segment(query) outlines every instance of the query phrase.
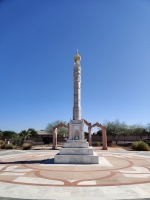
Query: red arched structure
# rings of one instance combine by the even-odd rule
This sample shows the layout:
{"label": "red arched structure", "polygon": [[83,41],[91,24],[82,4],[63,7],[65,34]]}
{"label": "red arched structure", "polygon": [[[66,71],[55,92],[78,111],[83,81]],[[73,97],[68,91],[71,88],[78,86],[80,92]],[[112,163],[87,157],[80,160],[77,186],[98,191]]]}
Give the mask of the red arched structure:
{"label": "red arched structure", "polygon": [[96,126],[101,128],[102,129],[102,133],[103,147],[102,149],[105,150],[107,150],[107,138],[106,131],[106,127],[97,122],[94,124],[93,125],[85,120],[84,119],[84,123],[88,126],[89,142],[89,146],[92,146],[91,136],[91,132],[92,128]]}
{"label": "red arched structure", "polygon": [[[96,123],[92,125],[92,124],[85,120],[84,119],[84,123],[88,126],[89,140],[89,146],[92,146],[91,136],[91,132],[92,128],[96,126],[102,129],[102,133],[103,147],[102,149],[105,150],[107,150],[107,138],[106,131],[106,127],[97,122]],[[57,149],[57,129],[61,127],[65,127],[68,128],[68,137],[69,135],[69,124],[67,125],[63,123],[61,123],[59,124],[54,127],[53,128],[53,144],[52,148],[53,150]]]}
{"label": "red arched structure", "polygon": [[53,144],[52,148],[53,150],[57,149],[57,129],[61,127],[65,127],[68,128],[68,135],[69,133],[69,123],[68,126],[66,124],[62,123],[61,123],[59,124],[54,127],[53,128]]}
{"label": "red arched structure", "polygon": [[106,131],[106,127],[102,125],[97,122],[90,127],[92,128],[96,126],[102,129],[102,134],[103,148],[101,149],[106,150],[107,150],[107,138]]}

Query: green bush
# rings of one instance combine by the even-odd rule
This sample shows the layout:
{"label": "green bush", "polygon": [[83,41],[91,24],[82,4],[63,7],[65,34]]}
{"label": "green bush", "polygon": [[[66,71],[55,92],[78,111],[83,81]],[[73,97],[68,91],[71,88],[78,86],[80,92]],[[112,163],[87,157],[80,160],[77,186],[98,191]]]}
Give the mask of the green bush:
{"label": "green bush", "polygon": [[133,142],[131,146],[132,149],[138,151],[150,151],[150,148],[148,144],[142,141],[138,141],[140,142]]}
{"label": "green bush", "polygon": [[13,145],[20,146],[21,146],[22,140],[22,138],[17,135],[17,137],[16,135],[13,139]]}
{"label": "green bush", "polygon": [[28,150],[32,148],[32,145],[29,143],[24,143],[22,146],[23,151],[24,150]]}
{"label": "green bush", "polygon": [[6,144],[5,147],[5,149],[13,149],[13,145],[11,144]]}
{"label": "green bush", "polygon": [[100,142],[96,142],[95,145],[96,146],[100,146]]}

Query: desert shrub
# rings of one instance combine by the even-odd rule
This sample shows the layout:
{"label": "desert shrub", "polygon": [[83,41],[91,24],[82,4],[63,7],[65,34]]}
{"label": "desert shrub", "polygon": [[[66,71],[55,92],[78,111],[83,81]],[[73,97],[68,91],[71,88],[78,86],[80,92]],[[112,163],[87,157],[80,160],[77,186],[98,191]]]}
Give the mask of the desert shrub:
{"label": "desert shrub", "polygon": [[13,149],[13,145],[11,144],[6,144],[5,147],[5,149]]}
{"label": "desert shrub", "polygon": [[133,142],[131,146],[131,147],[133,150],[137,150],[139,142]]}
{"label": "desert shrub", "polygon": [[4,141],[2,140],[0,140],[0,145],[3,145],[4,143]]}
{"label": "desert shrub", "polygon": [[23,151],[24,150],[28,150],[32,148],[32,145],[29,143],[24,143],[22,146]]}
{"label": "desert shrub", "polygon": [[17,149],[17,146],[15,145],[13,145],[13,149]]}
{"label": "desert shrub", "polygon": [[93,146],[100,146],[100,142],[95,142],[95,145]]}
{"label": "desert shrub", "polygon": [[140,142],[133,142],[131,146],[132,149],[138,151],[150,151],[150,148],[148,144],[142,141],[138,141]]}
{"label": "desert shrub", "polygon": [[111,146],[112,144],[112,140],[108,140],[107,142],[107,146]]}
{"label": "desert shrub", "polygon": [[2,140],[0,140],[0,149],[4,149],[4,141]]}
{"label": "desert shrub", "polygon": [[116,147],[117,146],[115,142],[113,140],[110,144],[111,147]]}

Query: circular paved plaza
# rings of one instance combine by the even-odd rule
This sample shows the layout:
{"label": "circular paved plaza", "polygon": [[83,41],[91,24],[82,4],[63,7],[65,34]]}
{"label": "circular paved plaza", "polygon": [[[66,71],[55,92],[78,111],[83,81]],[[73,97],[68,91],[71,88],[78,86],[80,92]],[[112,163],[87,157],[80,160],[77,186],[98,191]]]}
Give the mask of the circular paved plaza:
{"label": "circular paved plaza", "polygon": [[30,150],[30,151],[14,150],[0,151],[0,195],[1,199],[8,199],[12,198],[17,199],[61,199],[59,200],[68,199],[92,199],[90,198],[107,200],[116,199],[138,199],[145,198],[150,199],[150,152],[118,151],[103,151],[99,149],[95,149],[95,151],[99,156],[99,164],[86,165],[64,164],[53,164],[53,156],[60,151],[54,150]]}

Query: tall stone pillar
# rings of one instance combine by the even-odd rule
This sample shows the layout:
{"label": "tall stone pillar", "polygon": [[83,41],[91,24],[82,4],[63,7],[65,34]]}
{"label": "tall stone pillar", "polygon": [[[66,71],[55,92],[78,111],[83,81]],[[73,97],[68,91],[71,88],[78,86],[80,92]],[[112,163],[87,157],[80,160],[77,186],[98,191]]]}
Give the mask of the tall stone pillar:
{"label": "tall stone pillar", "polygon": [[74,100],[73,115],[73,120],[81,120],[81,67],[80,65],[81,57],[78,51],[77,51],[75,56],[74,57]]}
{"label": "tall stone pillar", "polygon": [[81,116],[81,67],[80,65],[81,57],[78,51],[77,51],[75,56],[74,57],[74,65],[73,72],[74,84],[74,88],[73,93],[74,91],[73,113],[73,118],[69,123],[69,140],[85,140],[84,137],[84,121]]}
{"label": "tall stone pillar", "polygon": [[97,164],[99,163],[99,159],[98,155],[95,154],[92,148],[89,148],[89,144],[85,138],[84,135],[84,121],[81,117],[81,67],[80,65],[81,57],[78,51],[77,51],[75,56],[74,57],[74,70],[73,68],[74,74],[74,98],[73,113],[73,117],[72,121],[70,118],[69,127],[69,138],[64,145],[64,147],[60,149],[60,150],[59,154],[55,155],[54,158],[54,163],[67,163],[74,164],[72,163],[83,164]]}

